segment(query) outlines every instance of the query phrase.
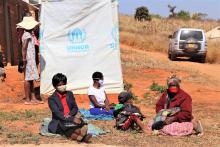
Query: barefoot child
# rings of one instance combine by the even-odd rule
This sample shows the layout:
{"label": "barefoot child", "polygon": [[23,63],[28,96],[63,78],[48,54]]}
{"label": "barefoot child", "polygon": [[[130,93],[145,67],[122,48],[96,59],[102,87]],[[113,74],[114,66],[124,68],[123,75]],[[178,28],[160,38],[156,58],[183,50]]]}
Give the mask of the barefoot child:
{"label": "barefoot child", "polygon": [[145,134],[147,130],[145,125],[142,122],[142,121],[144,117],[142,113],[140,112],[139,108],[133,105],[132,98],[132,94],[128,92],[121,92],[118,97],[119,104],[116,105],[113,113],[116,120],[116,128],[122,130],[127,130],[131,128],[133,129],[136,127],[138,127],[138,129],[141,129]]}

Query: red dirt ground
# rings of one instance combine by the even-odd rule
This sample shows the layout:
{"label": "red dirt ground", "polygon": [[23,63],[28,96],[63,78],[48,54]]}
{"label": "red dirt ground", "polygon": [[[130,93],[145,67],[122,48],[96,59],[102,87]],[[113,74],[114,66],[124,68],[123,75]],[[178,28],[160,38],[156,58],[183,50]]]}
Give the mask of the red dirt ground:
{"label": "red dirt ground", "polygon": [[[7,77],[8,77],[4,83],[0,84],[0,90],[1,88],[0,95],[1,95],[0,102],[0,107],[1,111],[13,111],[36,110],[41,110],[48,109],[47,101],[47,97],[44,99],[45,103],[37,105],[24,105],[23,102],[24,95],[23,90],[23,79],[22,81],[23,75],[16,72],[16,67],[11,67],[6,69]],[[132,90],[138,97],[143,98],[144,92],[150,92],[149,88],[153,80],[161,85],[165,85],[165,80],[170,74],[170,72],[158,70],[145,69],[141,71],[130,69],[124,74],[124,78],[127,82],[132,83],[133,87]],[[220,92],[218,87],[213,88],[205,85],[200,85],[192,83],[184,83],[183,81],[182,87],[189,93],[190,93],[193,99],[193,103],[204,103],[213,107],[220,108],[215,104],[220,104]],[[75,95],[78,104],[80,108],[89,108],[89,103],[87,95]],[[117,95],[108,95],[111,102],[117,103]],[[141,107],[144,113],[149,111],[153,112],[154,110],[145,107]],[[38,125],[32,127],[32,132],[38,132]],[[177,74],[182,76],[180,77],[185,77],[189,75],[183,72],[180,72]],[[127,73],[131,72],[135,73],[132,75]],[[34,84],[39,85],[39,82]],[[159,75],[156,77],[153,75]],[[154,78],[148,78],[152,76]],[[18,122],[21,123],[23,122]]]}
{"label": "red dirt ground", "polygon": [[[194,117],[204,120],[205,127],[210,125],[208,124],[216,125],[220,125],[217,121],[212,119],[212,117],[208,116],[204,118],[198,118],[205,115],[201,114],[208,110],[214,112],[212,113],[220,112],[220,87],[215,85],[220,82],[220,79],[217,73],[220,69],[220,65],[216,65],[202,64],[186,62],[173,62],[178,66],[186,67],[189,66],[208,76],[213,80],[215,80],[215,84],[202,84],[197,83],[183,80],[181,85],[183,89],[191,95],[193,100],[193,107],[195,108],[194,113]],[[17,73],[17,67],[7,67],[6,69],[7,77],[5,82],[0,84],[0,110],[3,111],[12,112],[30,110],[45,110],[45,109],[49,111],[47,103],[47,96],[43,96],[44,104],[34,105],[24,105],[23,102],[24,95],[23,84],[23,74]],[[134,69],[130,68],[123,71],[123,78],[129,83],[133,85],[132,91],[141,99],[146,92],[152,93],[149,88],[153,81],[154,81],[161,85],[165,85],[166,78],[171,74],[169,71],[157,69]],[[39,128],[39,124],[34,124],[30,126],[25,126],[24,122],[18,120],[15,122],[19,125],[16,126],[24,129],[33,133],[38,133]],[[88,108],[89,104],[88,97],[85,95],[75,95],[77,103],[80,108]],[[147,104],[140,103],[139,105],[144,113],[145,114],[154,115],[154,107],[147,107]],[[158,53],[148,53],[157,59],[165,60],[163,62],[171,62],[166,59],[165,55]],[[183,79],[189,77],[191,73],[181,72],[177,72],[177,75],[182,77]],[[111,102],[117,103],[117,95],[108,95]],[[207,110],[199,111],[203,106]],[[130,47],[122,45],[122,48],[128,48]],[[36,86],[39,86],[39,82],[35,82]]]}

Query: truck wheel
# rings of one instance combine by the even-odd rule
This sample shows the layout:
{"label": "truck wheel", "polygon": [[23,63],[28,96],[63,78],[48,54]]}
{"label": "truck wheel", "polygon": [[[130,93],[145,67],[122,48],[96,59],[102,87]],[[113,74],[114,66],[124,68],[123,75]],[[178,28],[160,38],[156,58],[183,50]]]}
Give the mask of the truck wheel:
{"label": "truck wheel", "polygon": [[168,58],[171,59],[171,55],[168,51]]}
{"label": "truck wheel", "polygon": [[170,58],[172,61],[176,61],[176,55],[171,53]]}
{"label": "truck wheel", "polygon": [[201,56],[199,59],[200,64],[201,63],[205,63],[206,57],[207,56]]}

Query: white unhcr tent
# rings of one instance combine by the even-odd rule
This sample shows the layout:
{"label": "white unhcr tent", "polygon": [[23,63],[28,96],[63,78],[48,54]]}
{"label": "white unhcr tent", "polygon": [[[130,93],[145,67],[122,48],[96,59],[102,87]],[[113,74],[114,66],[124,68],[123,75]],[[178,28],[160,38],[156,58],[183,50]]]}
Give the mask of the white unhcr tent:
{"label": "white unhcr tent", "polygon": [[67,88],[77,94],[86,94],[88,88],[92,83],[92,72],[99,71],[104,74],[104,83],[107,93],[120,93],[123,89],[123,84],[121,67],[119,43],[118,18],[118,1],[104,0],[57,0],[53,1],[42,1],[41,14],[41,23],[40,34],[41,44],[40,48],[41,58],[41,82],[40,89],[42,94],[51,94],[54,90],[52,83],[52,77],[57,73],[62,73],[66,75],[68,79]]}

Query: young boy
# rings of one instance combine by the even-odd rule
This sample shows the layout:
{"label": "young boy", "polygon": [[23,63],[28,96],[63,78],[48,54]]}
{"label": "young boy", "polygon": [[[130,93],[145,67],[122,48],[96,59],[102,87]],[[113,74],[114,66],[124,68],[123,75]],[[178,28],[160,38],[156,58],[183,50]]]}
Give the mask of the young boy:
{"label": "young boy", "polygon": [[143,124],[142,121],[144,117],[142,113],[140,112],[139,108],[133,105],[132,98],[132,94],[128,92],[121,92],[118,97],[119,104],[116,105],[114,109],[113,114],[116,120],[116,128],[124,131],[129,129],[130,128],[135,128],[136,125],[139,129],[140,129],[145,133],[147,133],[147,130],[146,125]]}

